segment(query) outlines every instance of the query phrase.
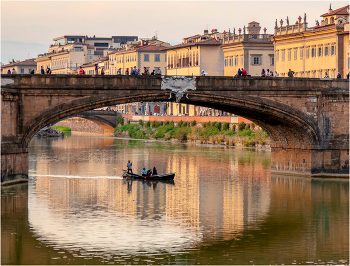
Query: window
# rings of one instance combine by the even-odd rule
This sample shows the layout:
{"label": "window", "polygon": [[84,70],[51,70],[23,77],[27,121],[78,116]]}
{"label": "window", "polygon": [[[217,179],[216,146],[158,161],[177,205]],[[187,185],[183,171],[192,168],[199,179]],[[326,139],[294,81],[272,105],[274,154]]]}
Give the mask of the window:
{"label": "window", "polygon": [[108,43],[94,43],[94,46],[99,47],[108,47]]}
{"label": "window", "polygon": [[24,74],[24,68],[21,68],[21,74]]}
{"label": "window", "polygon": [[91,50],[88,50],[88,53],[91,54]]}
{"label": "window", "polygon": [[274,56],[271,56],[270,59],[270,65],[274,65]]}
{"label": "window", "polygon": [[251,65],[261,65],[262,63],[262,57],[254,56],[256,57],[251,57]]}
{"label": "window", "polygon": [[229,59],[229,66],[233,66],[233,58],[231,56]]}
{"label": "window", "polygon": [[144,61],[149,61],[149,54],[144,54]]}
{"label": "window", "polygon": [[155,62],[160,62],[160,54],[155,54],[155,60],[154,58]]}
{"label": "window", "polygon": [[299,52],[300,56],[300,59],[303,59],[303,50],[304,49],[300,48]]}
{"label": "window", "polygon": [[165,53],[165,62],[167,62],[167,55]]}
{"label": "window", "polygon": [[319,47],[318,50],[318,57],[321,57],[323,53],[322,52],[322,47]]}
{"label": "window", "polygon": [[288,61],[292,60],[291,59],[291,50],[288,50]]}
{"label": "window", "polygon": [[279,59],[279,51],[276,51],[276,63]]}
{"label": "window", "polygon": [[294,53],[294,60],[297,60],[297,50],[295,48]]}
{"label": "window", "polygon": [[335,55],[335,46],[331,46],[331,55]]}
{"label": "window", "polygon": [[243,65],[243,56],[240,56],[240,65]]}
{"label": "window", "polygon": [[228,59],[226,57],[224,61],[224,66],[227,67],[228,65]]}
{"label": "window", "polygon": [[309,58],[309,48],[307,48],[306,51],[306,58]]}
{"label": "window", "polygon": [[282,51],[282,61],[286,60],[285,59],[285,51]]}
{"label": "window", "polygon": [[92,55],[90,55],[90,59],[92,59]]}
{"label": "window", "polygon": [[311,48],[311,55],[312,57],[316,57],[316,48]]}
{"label": "window", "polygon": [[328,46],[326,47],[325,48],[324,55],[327,56],[329,55],[329,50]]}
{"label": "window", "polygon": [[[238,66],[238,57],[236,57],[235,56],[234,61],[235,66]],[[231,61],[233,64],[232,60],[231,58]]]}

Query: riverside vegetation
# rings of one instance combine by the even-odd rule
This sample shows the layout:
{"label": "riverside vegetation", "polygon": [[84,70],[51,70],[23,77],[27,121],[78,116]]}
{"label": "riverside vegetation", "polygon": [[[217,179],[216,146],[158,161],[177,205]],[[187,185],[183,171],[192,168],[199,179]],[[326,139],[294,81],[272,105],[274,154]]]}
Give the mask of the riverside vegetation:
{"label": "riverside vegetation", "polygon": [[119,124],[114,130],[115,136],[124,137],[128,137],[138,139],[177,140],[183,142],[194,142],[204,144],[217,144],[231,146],[261,147],[266,145],[270,145],[270,138],[266,132],[253,124],[240,123],[236,129],[236,124],[230,127],[229,123],[211,122],[197,124],[196,121],[188,122],[179,121],[175,126],[175,122],[165,122],[149,121],[145,123],[141,120],[135,124],[128,121],[125,125],[123,117],[118,117],[117,121]]}

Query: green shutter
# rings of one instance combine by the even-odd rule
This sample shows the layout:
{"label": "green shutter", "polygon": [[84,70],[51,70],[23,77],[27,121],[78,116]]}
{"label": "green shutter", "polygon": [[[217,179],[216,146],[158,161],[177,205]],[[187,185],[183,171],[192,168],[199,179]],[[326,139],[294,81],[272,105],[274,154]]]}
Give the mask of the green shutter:
{"label": "green shutter", "polygon": [[250,59],[251,63],[252,66],[254,63],[254,57],[251,57],[251,61]]}

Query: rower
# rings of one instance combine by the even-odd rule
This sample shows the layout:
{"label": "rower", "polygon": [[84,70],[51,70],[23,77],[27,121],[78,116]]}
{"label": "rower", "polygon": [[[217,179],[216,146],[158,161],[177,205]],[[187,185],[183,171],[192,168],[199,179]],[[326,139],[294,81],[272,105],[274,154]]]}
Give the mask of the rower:
{"label": "rower", "polygon": [[153,171],[153,176],[158,175],[156,168],[154,166]]}
{"label": "rower", "polygon": [[152,174],[152,170],[150,168],[147,172],[147,176],[151,176]]}
{"label": "rower", "polygon": [[132,164],[129,159],[127,165],[128,170],[129,171],[127,172],[132,174],[133,173],[132,170]]}
{"label": "rower", "polygon": [[145,168],[143,168],[142,175],[143,176],[147,176],[147,174]]}

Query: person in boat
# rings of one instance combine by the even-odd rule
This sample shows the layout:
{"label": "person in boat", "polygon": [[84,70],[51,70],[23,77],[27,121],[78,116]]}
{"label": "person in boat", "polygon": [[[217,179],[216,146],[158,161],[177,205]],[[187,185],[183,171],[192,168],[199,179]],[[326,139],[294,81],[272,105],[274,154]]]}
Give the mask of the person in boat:
{"label": "person in boat", "polygon": [[147,172],[146,172],[145,168],[143,168],[142,175],[143,176],[147,176]]}
{"label": "person in boat", "polygon": [[129,173],[133,174],[132,169],[132,162],[131,164],[130,160],[128,160],[127,166],[128,170],[128,174]]}
{"label": "person in boat", "polygon": [[153,176],[159,175],[158,174],[156,168],[154,166],[153,171]]}
{"label": "person in boat", "polygon": [[151,176],[152,174],[152,170],[150,168],[147,172],[147,176]]}

